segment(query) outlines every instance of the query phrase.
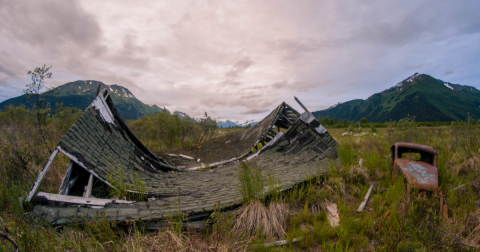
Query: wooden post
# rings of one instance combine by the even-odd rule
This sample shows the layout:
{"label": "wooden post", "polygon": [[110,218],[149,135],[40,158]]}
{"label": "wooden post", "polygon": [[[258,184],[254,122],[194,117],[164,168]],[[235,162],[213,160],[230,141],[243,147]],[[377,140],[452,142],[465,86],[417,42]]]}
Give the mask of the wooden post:
{"label": "wooden post", "polygon": [[305,106],[301,103],[297,97],[294,97],[294,98],[297,102],[305,111],[306,112],[310,114],[311,114]]}
{"label": "wooden post", "polygon": [[25,202],[29,202],[31,200],[39,186],[49,168],[58,152],[58,148],[57,147],[51,155],[46,164],[40,173],[31,190],[27,196],[25,200]]}

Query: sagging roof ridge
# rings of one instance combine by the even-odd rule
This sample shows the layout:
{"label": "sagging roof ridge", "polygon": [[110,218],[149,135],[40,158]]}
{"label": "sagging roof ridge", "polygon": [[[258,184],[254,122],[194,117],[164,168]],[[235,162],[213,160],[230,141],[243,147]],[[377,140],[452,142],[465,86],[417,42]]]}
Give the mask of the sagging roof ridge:
{"label": "sagging roof ridge", "polygon": [[[299,118],[301,114],[290,106],[284,102],[282,102],[274,109],[262,120],[260,122],[253,126],[237,132],[232,133],[224,137],[232,135],[241,134],[240,140],[246,140],[247,136],[257,133],[258,128],[263,129],[258,137],[253,140],[256,142],[251,142],[251,145],[246,148],[240,153],[236,156],[231,157],[221,160],[217,160],[213,162],[205,163],[203,162],[199,164],[192,167],[186,167],[185,170],[190,171],[200,170],[206,168],[206,167],[213,168],[233,162],[237,161],[250,155],[256,149],[258,144],[262,143],[263,147],[267,143],[273,140],[274,136],[269,135],[279,120],[289,120],[286,114],[287,109],[290,113],[290,121],[283,122],[283,124],[294,123]],[[169,156],[182,156],[182,154],[169,154]],[[192,160],[195,160],[196,158],[189,156]],[[216,139],[211,139],[214,141]]]}
{"label": "sagging roof ridge", "polygon": [[130,138],[141,150],[147,154],[152,158],[160,162],[162,162],[170,166],[174,167],[174,165],[169,163],[157,156],[153,153],[140,141],[126,124],[125,120],[123,118],[118,110],[114,105],[113,101],[110,96],[109,93],[108,88],[104,88],[100,93],[100,94],[107,93],[102,98],[106,97],[104,100],[106,101],[108,109],[112,112],[114,117],[116,118],[119,123],[121,128],[125,131]]}

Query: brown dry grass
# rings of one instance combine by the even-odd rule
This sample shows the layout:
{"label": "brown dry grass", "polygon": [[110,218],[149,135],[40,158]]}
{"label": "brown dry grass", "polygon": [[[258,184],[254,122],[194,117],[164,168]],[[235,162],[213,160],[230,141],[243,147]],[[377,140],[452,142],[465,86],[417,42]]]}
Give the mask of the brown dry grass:
{"label": "brown dry grass", "polygon": [[462,228],[460,232],[467,242],[471,244],[480,244],[480,209],[477,209],[477,210],[466,215],[466,216],[461,224]]}
{"label": "brown dry grass", "polygon": [[289,212],[288,206],[284,203],[272,202],[267,208],[263,203],[258,200],[253,200],[236,211],[236,218],[232,229],[234,232],[244,236],[248,236],[261,237],[262,235],[267,238],[284,238],[286,234],[287,217]]}
{"label": "brown dry grass", "polygon": [[211,239],[216,236],[206,236],[194,230],[187,230],[185,233],[179,234],[170,230],[161,231],[145,235],[133,235],[127,238],[127,243],[124,251],[137,251],[141,252],[146,251],[160,252],[177,251],[204,251],[208,252],[215,251],[245,251],[246,246],[248,245],[248,241],[227,240],[223,239],[224,240]]}

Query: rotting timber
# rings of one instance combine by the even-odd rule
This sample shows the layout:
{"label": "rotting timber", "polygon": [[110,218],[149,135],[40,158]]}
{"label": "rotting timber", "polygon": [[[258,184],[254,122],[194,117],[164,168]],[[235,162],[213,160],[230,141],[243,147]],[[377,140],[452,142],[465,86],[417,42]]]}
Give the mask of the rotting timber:
{"label": "rotting timber", "polygon": [[201,144],[174,154],[165,155],[164,159],[167,159],[178,167],[190,170],[196,170],[208,167],[212,168],[242,159],[257,150],[258,145],[264,146],[273,139],[281,130],[290,128],[296,120],[300,117],[300,113],[285,103],[282,103],[273,110],[268,116],[252,127],[221,137],[208,140]]}
{"label": "rotting timber", "polygon": [[[307,111],[301,114],[283,102],[257,125],[224,137],[205,142],[202,148],[220,153],[209,157],[198,148],[196,153],[186,149],[182,158],[190,162],[183,167],[153,154],[140,142],[128,128],[109,97],[108,91],[104,88],[61,140],[37,179],[26,199],[34,203],[33,215],[55,225],[106,218],[110,221],[124,222],[131,221],[145,221],[147,228],[158,228],[156,222],[173,215],[186,214],[190,222],[208,217],[216,205],[222,209],[227,209],[239,206],[242,200],[237,173],[237,161],[247,159],[254,159],[262,171],[263,176],[274,176],[283,190],[290,188],[308,179],[325,173],[328,163],[337,158],[337,143],[317,120]],[[39,184],[58,152],[65,154],[71,161],[57,194],[37,192]],[[110,182],[123,180],[129,192],[145,194],[149,200],[138,202],[110,199],[103,189],[112,187],[116,184]],[[202,170],[198,159],[216,169]],[[139,180],[144,185],[142,191],[136,191]],[[263,143],[262,148],[256,151],[257,143]],[[216,144],[220,142],[231,147]],[[230,151],[219,152],[222,148]]]}

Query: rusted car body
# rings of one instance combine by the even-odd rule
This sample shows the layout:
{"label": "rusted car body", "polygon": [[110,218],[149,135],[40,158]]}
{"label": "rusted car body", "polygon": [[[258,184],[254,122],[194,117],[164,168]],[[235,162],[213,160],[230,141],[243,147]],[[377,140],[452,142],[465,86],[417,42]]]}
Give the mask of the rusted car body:
{"label": "rusted car body", "polygon": [[[410,187],[422,190],[434,191],[438,189],[438,176],[437,163],[438,155],[436,150],[430,146],[400,142],[395,144],[391,148],[391,158],[392,178],[395,179],[398,175],[399,171],[405,176],[406,180]],[[416,153],[420,155],[420,158],[416,160],[404,157],[405,153]]]}

